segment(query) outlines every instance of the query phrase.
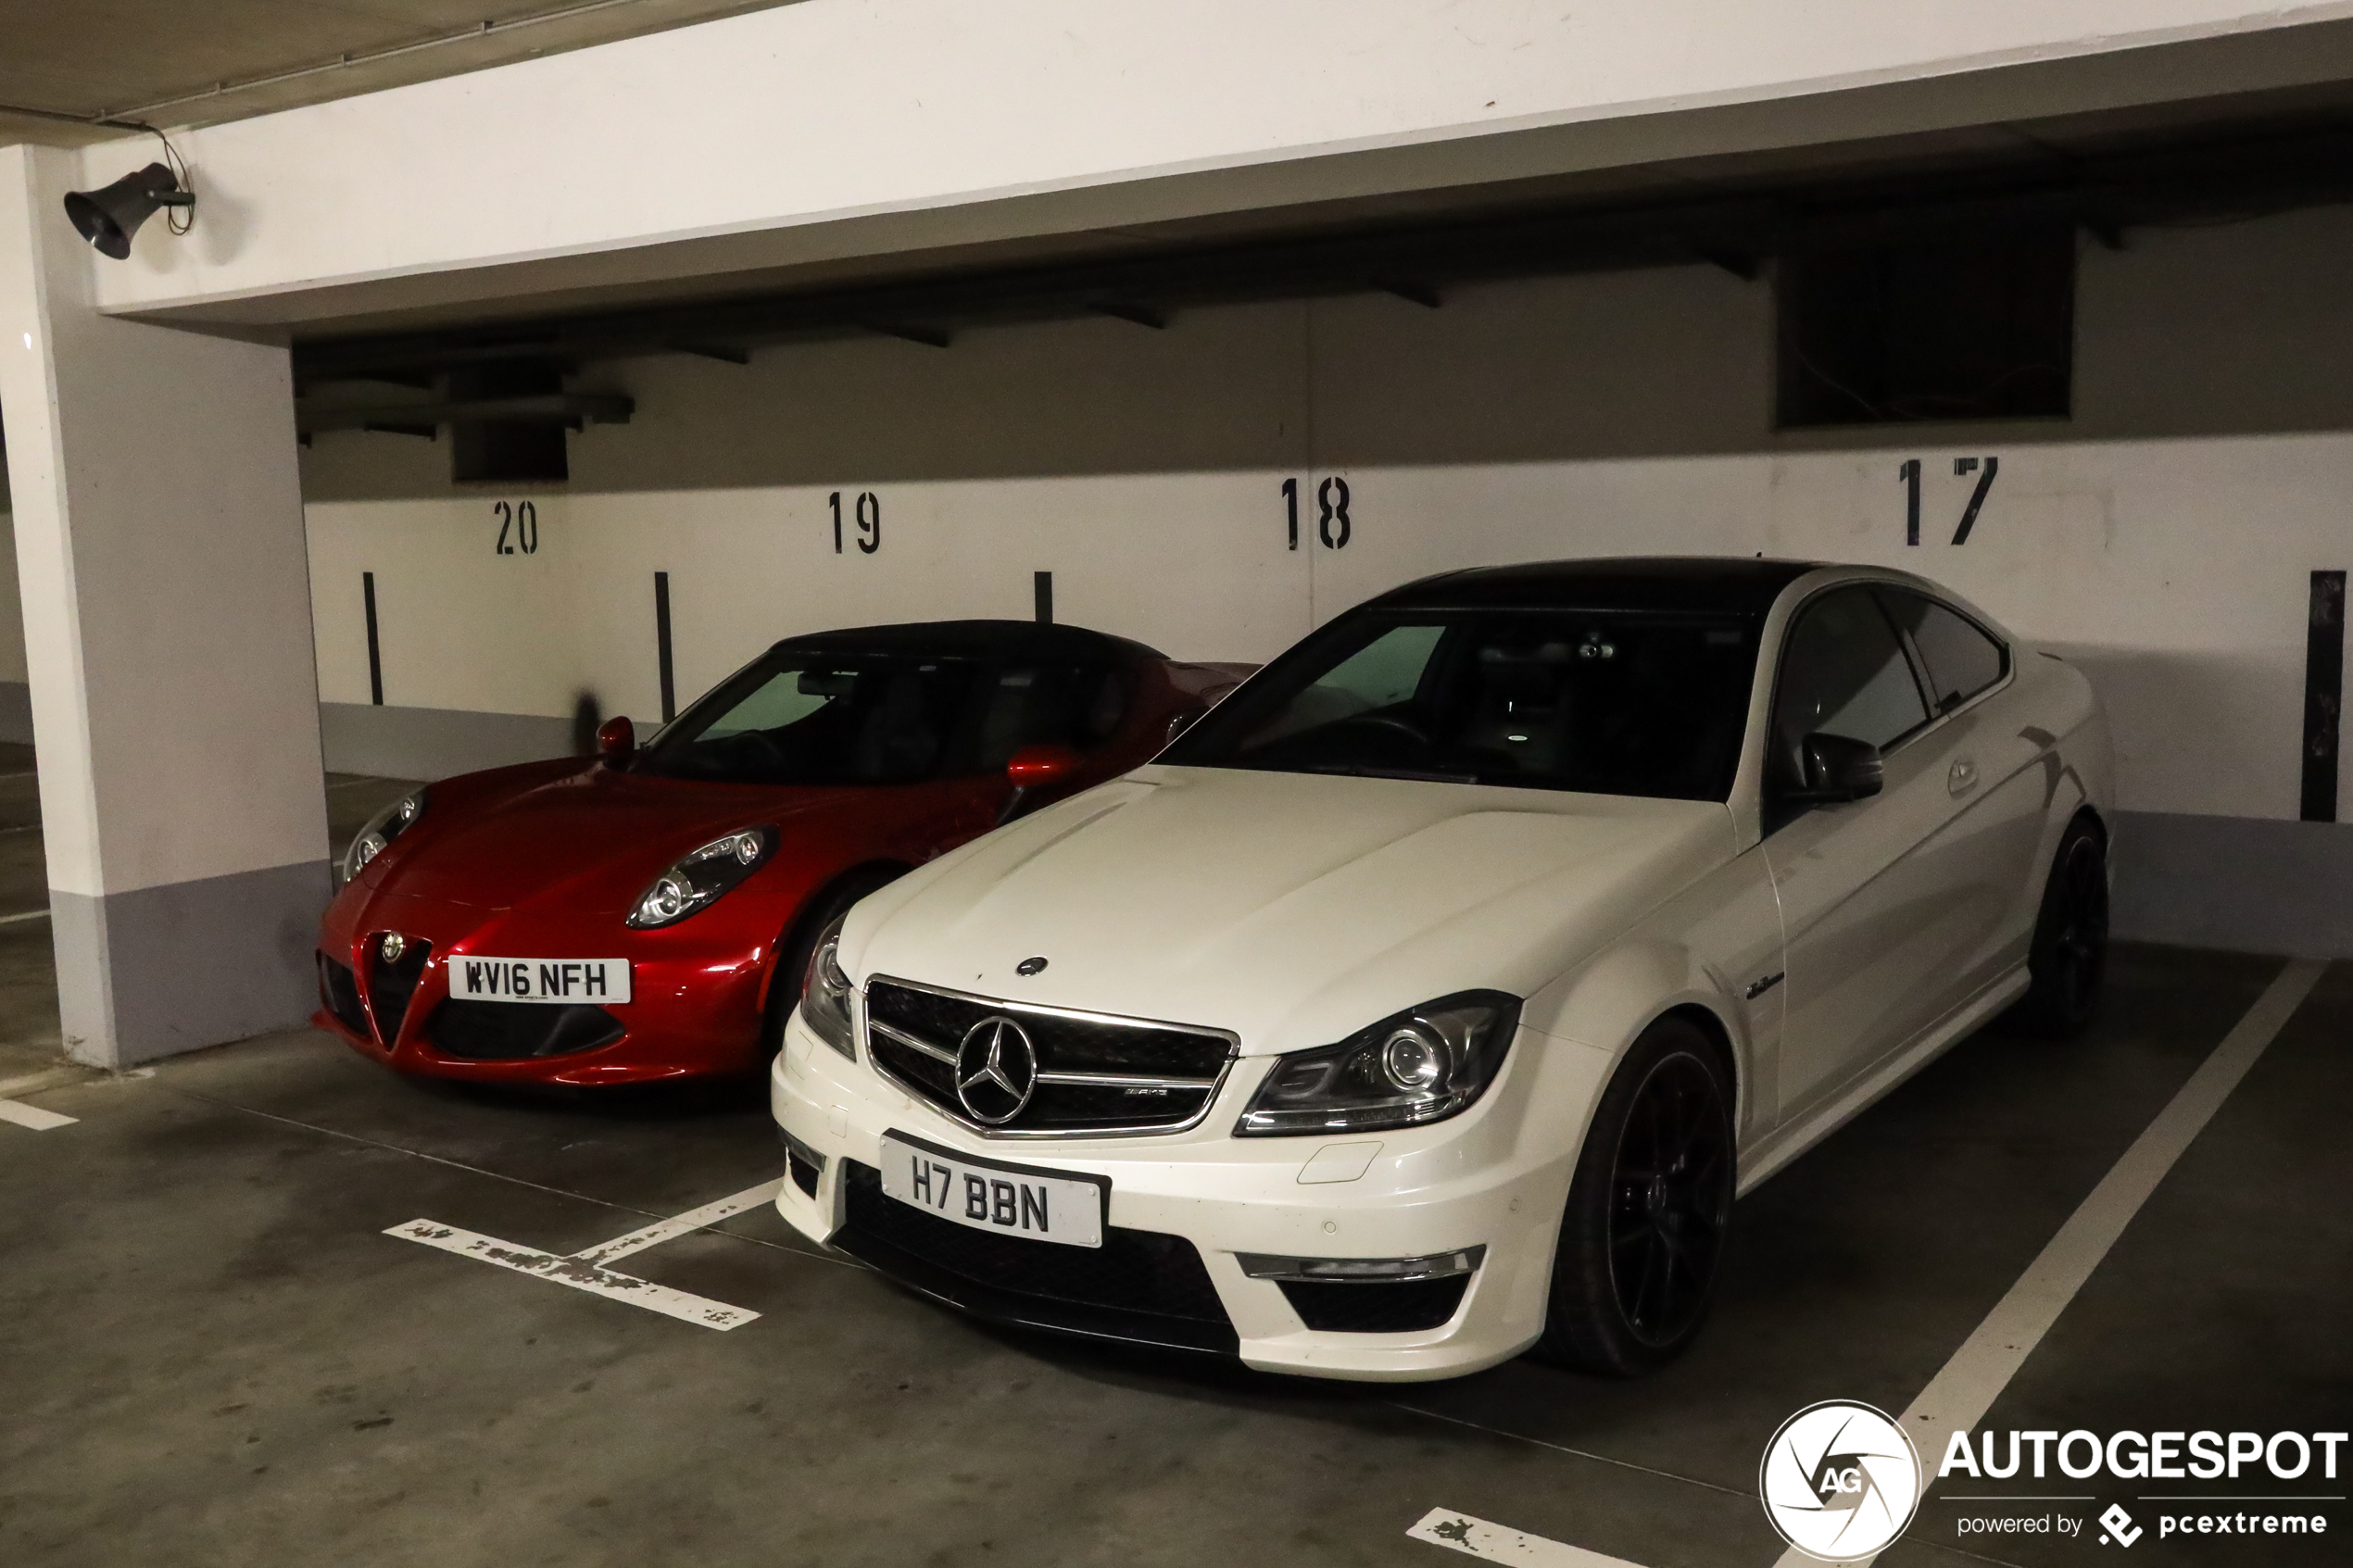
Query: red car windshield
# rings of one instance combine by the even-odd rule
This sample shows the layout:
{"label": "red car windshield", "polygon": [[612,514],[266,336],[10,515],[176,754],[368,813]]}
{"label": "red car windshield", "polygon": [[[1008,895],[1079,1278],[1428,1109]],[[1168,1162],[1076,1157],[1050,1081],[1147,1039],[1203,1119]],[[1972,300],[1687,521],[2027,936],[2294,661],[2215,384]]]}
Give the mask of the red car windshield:
{"label": "red car windshield", "polygon": [[1360,612],[1337,621],[1285,656],[1187,732],[1158,759],[1170,764],[1408,778],[1652,797],[1722,800],[1729,795],[1741,747],[1756,655],[1755,626],[1743,618],[1658,612],[1493,609]]}
{"label": "red car windshield", "polygon": [[1102,666],[887,654],[835,654],[787,649],[773,653],[719,686],[661,732],[632,764],[631,771],[675,778],[778,785],[897,784],[1000,771],[1014,752],[1026,746],[1054,743],[1088,750],[1114,734],[1125,713],[1126,682],[1118,671]]}

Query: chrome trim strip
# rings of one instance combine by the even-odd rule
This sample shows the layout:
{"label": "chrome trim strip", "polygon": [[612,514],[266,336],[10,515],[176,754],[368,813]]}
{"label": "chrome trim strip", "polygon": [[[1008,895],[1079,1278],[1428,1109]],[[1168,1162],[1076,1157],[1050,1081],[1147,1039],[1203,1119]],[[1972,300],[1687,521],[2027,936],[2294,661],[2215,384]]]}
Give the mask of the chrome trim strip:
{"label": "chrome trim strip", "polygon": [[1443,1253],[1395,1260],[1340,1260],[1238,1253],[1235,1259],[1248,1277],[1298,1283],[1340,1284],[1387,1284],[1422,1282],[1475,1273],[1483,1262],[1486,1245],[1478,1244]]}
{"label": "chrome trim strip", "polygon": [[1126,1088],[1152,1088],[1195,1090],[1213,1089],[1220,1080],[1216,1078],[1180,1078],[1101,1073],[1074,1073],[1041,1071],[1036,1074],[1036,1081],[1042,1084]]}
{"label": "chrome trim strip", "polygon": [[1155,1029],[1199,1035],[1224,1041],[1238,1055],[1240,1039],[1235,1032],[1207,1026],[1102,1013],[974,994],[877,973],[870,976],[860,986],[861,992],[879,982],[1011,1013],[1029,1013],[1076,1020],[1121,1027]]}
{"label": "chrome trim strip", "polygon": [[870,1018],[868,1022],[869,1030],[900,1045],[951,1066],[956,1062],[955,1053],[941,1048],[906,1031],[883,1021]]}

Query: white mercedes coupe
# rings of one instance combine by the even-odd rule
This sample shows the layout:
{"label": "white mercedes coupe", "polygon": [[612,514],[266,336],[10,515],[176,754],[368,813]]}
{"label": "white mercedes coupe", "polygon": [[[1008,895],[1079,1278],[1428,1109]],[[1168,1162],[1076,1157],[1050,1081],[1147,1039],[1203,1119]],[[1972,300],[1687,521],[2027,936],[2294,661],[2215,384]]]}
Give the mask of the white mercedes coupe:
{"label": "white mercedes coupe", "polygon": [[1464,1374],[1524,1352],[1601,1374],[1633,1374],[1676,1356],[1702,1327],[1735,1199],[2000,1010],[2053,1035],[2082,1028],[2095,1007],[2106,949],[2112,761],[2103,715],[2084,677],[1933,583],[1894,571],[1751,559],[1619,559],[1459,571],[1395,590],[1326,624],[1181,734],[1153,763],[960,847],[865,898],[821,939],[770,1084],[789,1160],[777,1208],[791,1225],[921,1292],[987,1318],[1105,1339],[1224,1354],[1266,1371],[1397,1381]]}

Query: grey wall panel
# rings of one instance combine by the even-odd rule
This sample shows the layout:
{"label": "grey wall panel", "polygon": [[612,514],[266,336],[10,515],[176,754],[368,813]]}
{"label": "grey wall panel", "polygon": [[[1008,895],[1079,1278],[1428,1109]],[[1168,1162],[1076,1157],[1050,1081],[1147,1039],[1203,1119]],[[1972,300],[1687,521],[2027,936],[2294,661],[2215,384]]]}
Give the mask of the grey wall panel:
{"label": "grey wall panel", "polygon": [[2113,934],[2120,938],[2205,947],[2332,959],[2353,958],[2353,824],[2163,813],[2119,812],[2116,826]]}
{"label": "grey wall panel", "polygon": [[567,755],[573,751],[572,720],[539,716],[322,702],[320,721],[326,766],[332,771],[431,780],[480,770]]}
{"label": "grey wall panel", "polygon": [[53,935],[58,957],[60,1020],[69,1057],[118,1070],[180,1051],[301,1025],[317,1005],[312,950],[319,917],[332,895],[328,866],[321,860],[94,897],[51,890]]}
{"label": "grey wall panel", "polygon": [[0,681],[0,741],[31,745],[33,740],[31,711],[29,684],[22,682]]}

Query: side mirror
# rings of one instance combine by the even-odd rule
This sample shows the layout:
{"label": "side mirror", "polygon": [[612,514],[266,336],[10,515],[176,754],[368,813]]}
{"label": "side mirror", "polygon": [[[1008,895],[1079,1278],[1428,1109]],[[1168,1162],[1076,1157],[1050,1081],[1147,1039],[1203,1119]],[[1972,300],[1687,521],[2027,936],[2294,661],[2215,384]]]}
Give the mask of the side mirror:
{"label": "side mirror", "polygon": [[1882,759],[1877,747],[1868,742],[1827,733],[1818,733],[1806,736],[1799,746],[1806,784],[1788,798],[1804,804],[1840,804],[1877,796],[1883,787]]}
{"label": "side mirror", "polygon": [[609,766],[619,767],[633,756],[636,747],[634,724],[627,716],[617,716],[605,721],[597,732],[597,748],[598,757]]}
{"label": "side mirror", "polygon": [[1030,790],[1051,786],[1063,782],[1076,772],[1082,759],[1071,747],[1055,745],[1037,745],[1023,747],[1013,756],[1007,766],[1007,777],[1016,789]]}
{"label": "side mirror", "polygon": [[1082,764],[1078,753],[1067,746],[1056,745],[1037,745],[1022,747],[1009,760],[1006,771],[1013,789],[995,820],[1000,826],[1018,815],[1038,790],[1061,784],[1074,775]]}

